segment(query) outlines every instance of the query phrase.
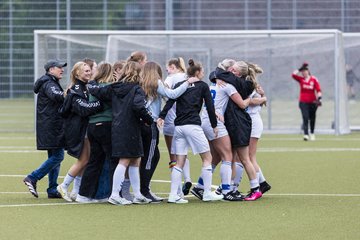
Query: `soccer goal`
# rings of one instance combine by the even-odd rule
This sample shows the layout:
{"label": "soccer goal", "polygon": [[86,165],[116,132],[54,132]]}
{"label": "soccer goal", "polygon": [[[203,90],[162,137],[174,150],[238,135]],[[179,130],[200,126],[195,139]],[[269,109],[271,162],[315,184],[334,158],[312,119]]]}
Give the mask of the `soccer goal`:
{"label": "soccer goal", "polygon": [[34,34],[35,38],[35,79],[43,74],[43,66],[48,58],[60,58],[68,61],[67,76],[75,62],[87,57],[92,58],[99,62],[104,60],[112,63],[118,60],[125,59],[134,51],[146,51],[149,61],[156,61],[162,66],[165,74],[165,64],[169,58],[181,56],[187,61],[190,57],[201,62],[205,68],[206,76],[217,66],[218,62],[225,58],[232,58],[256,63],[262,67],[264,72],[259,78],[259,82],[263,87],[269,100],[266,107],[262,111],[262,116],[264,123],[264,130],[272,132],[295,133],[301,133],[301,116],[298,106],[299,85],[291,77],[292,71],[297,68],[305,61],[309,63],[311,73],[319,79],[323,93],[323,106],[318,110],[317,115],[316,131],[325,133],[344,134],[349,132],[345,71],[344,46],[342,32],[335,30],[244,31],[60,31],[36,30]]}

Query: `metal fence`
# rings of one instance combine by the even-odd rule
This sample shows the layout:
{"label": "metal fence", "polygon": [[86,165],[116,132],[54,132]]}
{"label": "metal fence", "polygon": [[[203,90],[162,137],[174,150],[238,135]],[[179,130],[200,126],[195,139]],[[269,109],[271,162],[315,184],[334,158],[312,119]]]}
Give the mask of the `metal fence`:
{"label": "metal fence", "polygon": [[85,2],[80,0],[4,0],[0,4],[0,98],[32,97],[33,69],[33,31],[37,29],[74,30],[246,30],[279,29],[337,29],[348,32],[360,32],[360,1],[356,0],[221,0],[128,0],[89,0]]}

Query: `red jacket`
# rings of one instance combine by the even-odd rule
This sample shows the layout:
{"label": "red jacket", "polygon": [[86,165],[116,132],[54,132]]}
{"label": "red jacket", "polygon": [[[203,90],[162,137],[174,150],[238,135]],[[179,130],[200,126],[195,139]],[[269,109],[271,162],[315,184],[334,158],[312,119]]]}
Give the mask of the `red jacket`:
{"label": "red jacket", "polygon": [[293,79],[294,79],[299,82],[300,86],[300,93],[299,100],[300,102],[309,103],[313,103],[317,98],[315,92],[321,92],[320,84],[319,83],[316,77],[312,76],[309,77],[311,78],[307,81],[305,81],[304,77],[299,76],[295,74],[292,74]]}

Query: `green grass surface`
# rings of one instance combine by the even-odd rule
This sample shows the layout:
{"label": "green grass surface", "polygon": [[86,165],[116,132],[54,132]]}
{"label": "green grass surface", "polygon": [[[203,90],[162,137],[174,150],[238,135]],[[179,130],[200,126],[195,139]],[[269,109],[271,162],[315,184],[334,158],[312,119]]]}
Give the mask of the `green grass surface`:
{"label": "green grass surface", "polygon": [[[360,166],[360,133],[337,137],[330,135],[318,135],[316,142],[303,142],[300,135],[266,135],[260,140],[258,158],[264,173],[273,189],[262,198],[255,202],[244,202],[230,203],[226,202],[204,203],[192,197],[188,198],[190,202],[184,205],[174,205],[163,203],[157,205],[135,206],[115,206],[108,204],[94,204],[88,205],[68,204],[61,200],[50,200],[46,198],[47,179],[38,182],[39,200],[33,197],[22,182],[23,177],[41,164],[46,157],[45,152],[35,150],[35,136],[31,133],[3,133],[0,138],[0,239],[230,239],[245,238],[268,239],[360,239],[360,216],[360,182],[358,177]],[[170,180],[164,142],[162,138],[160,146],[162,157],[153,180]],[[194,182],[200,172],[200,160],[198,156],[190,155],[192,177]],[[152,182],[153,191],[167,196],[170,188],[169,183]],[[63,176],[75,160],[67,155],[61,167],[61,175]],[[248,191],[248,182],[245,176],[241,186],[242,191]],[[213,184],[219,184],[219,168],[214,175]]]}

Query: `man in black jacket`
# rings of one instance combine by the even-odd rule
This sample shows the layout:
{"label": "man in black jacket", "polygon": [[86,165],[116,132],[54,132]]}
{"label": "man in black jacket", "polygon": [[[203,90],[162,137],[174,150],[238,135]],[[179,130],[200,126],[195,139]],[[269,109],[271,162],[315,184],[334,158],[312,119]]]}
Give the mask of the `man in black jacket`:
{"label": "man in black jacket", "polygon": [[68,63],[57,60],[49,60],[44,66],[46,73],[35,82],[34,91],[37,96],[36,119],[37,150],[47,150],[48,154],[48,159],[43,162],[41,166],[26,177],[23,181],[28,187],[31,194],[38,198],[37,188],[36,190],[37,181],[41,179],[48,174],[49,183],[49,187],[47,190],[48,198],[61,198],[61,196],[56,189],[57,185],[57,180],[59,173],[61,163],[64,158],[64,132],[63,119],[58,111],[64,100],[64,93],[59,81],[63,76],[64,68]]}

